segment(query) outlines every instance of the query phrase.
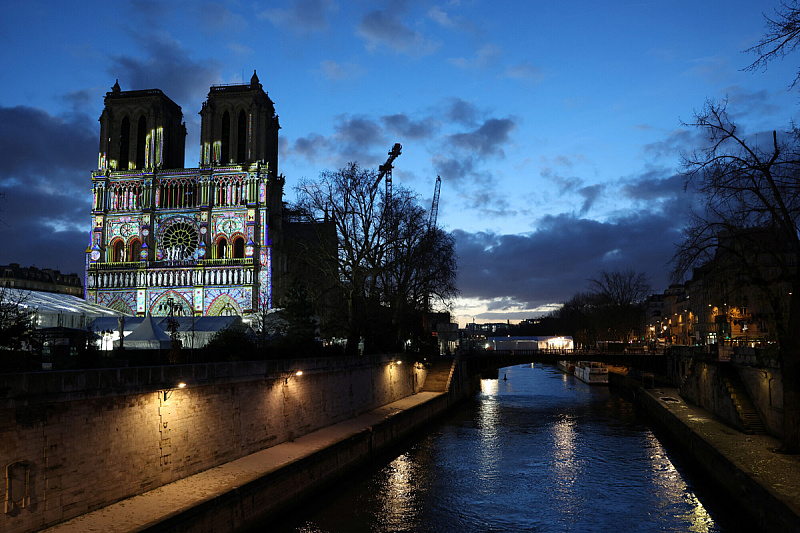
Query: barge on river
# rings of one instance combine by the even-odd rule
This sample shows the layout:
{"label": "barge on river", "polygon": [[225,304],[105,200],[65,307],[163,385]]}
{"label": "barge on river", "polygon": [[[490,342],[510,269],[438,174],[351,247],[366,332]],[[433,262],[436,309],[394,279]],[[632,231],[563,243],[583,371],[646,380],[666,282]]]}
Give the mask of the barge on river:
{"label": "barge on river", "polygon": [[575,365],[574,376],[588,384],[608,384],[608,369],[602,362],[584,361],[580,361]]}

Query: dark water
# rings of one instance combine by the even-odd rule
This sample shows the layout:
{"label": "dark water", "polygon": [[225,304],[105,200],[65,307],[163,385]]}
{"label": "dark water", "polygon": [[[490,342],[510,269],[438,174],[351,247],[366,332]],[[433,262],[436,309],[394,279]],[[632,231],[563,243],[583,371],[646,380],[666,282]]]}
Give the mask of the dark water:
{"label": "dark water", "polygon": [[320,494],[308,505],[296,510],[291,518],[267,528],[272,531],[315,533],[408,531],[413,532],[734,532],[754,530],[717,498],[712,486],[693,481],[677,454],[669,453],[631,402],[602,386],[589,386],[548,366],[502,368],[499,380],[483,380],[481,393],[465,408],[399,454],[394,460],[354,476]]}

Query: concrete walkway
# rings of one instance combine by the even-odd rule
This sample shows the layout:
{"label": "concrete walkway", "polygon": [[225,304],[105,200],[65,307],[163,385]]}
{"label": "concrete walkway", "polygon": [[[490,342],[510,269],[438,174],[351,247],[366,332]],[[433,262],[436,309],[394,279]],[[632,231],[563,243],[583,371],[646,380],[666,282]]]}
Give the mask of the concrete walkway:
{"label": "concrete walkway", "polygon": [[44,530],[48,532],[120,532],[139,531],[230,491],[341,441],[401,412],[415,407],[443,394],[439,392],[421,392],[359,416],[316,431],[298,438],[294,441],[280,444],[172,483],[137,496],[127,499]]}
{"label": "concrete walkway", "polygon": [[[686,403],[679,395],[678,389],[656,387],[645,391],[663,407],[676,417],[695,434],[716,450],[738,470],[737,478],[748,477],[763,490],[781,503],[793,514],[800,517],[800,456],[782,454],[777,451],[782,443],[779,439],[764,435],[746,435],[726,425],[705,409]],[[760,497],[748,492],[748,498]],[[741,488],[744,483],[736,483]],[[800,518],[796,522],[800,523]]]}

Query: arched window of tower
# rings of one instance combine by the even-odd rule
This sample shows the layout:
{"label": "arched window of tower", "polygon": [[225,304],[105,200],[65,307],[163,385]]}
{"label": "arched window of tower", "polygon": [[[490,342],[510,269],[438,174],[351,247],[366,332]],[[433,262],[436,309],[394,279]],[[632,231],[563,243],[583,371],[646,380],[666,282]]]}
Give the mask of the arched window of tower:
{"label": "arched window of tower", "polygon": [[141,115],[138,121],[137,129],[136,152],[136,156],[135,169],[143,169],[145,166],[145,161],[147,130],[147,122],[145,116]]}
{"label": "arched window of tower", "polygon": [[125,116],[122,120],[120,128],[119,143],[119,160],[117,168],[121,170],[126,170],[129,168],[130,152],[130,129],[131,129],[129,117]]}
{"label": "arched window of tower", "polygon": [[248,159],[246,151],[248,143],[247,140],[247,119],[244,110],[241,110],[238,116],[237,125],[237,156],[236,163],[242,163]]}
{"label": "arched window of tower", "polygon": [[221,133],[221,154],[220,165],[228,165],[230,162],[230,138],[231,120],[229,112],[226,110],[222,116]]}

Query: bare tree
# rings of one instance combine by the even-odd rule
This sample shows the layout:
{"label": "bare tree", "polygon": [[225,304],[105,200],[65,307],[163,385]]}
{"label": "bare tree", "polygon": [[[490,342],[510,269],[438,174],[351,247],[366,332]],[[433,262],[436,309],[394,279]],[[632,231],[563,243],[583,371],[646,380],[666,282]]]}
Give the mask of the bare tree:
{"label": "bare tree", "polygon": [[377,283],[377,269],[386,253],[385,228],[380,191],[376,184],[377,172],[362,168],[356,163],[350,163],[336,172],[326,171],[321,174],[318,182],[302,181],[297,189],[300,206],[305,214],[313,220],[329,220],[334,224],[338,245],[334,247],[317,246],[307,254],[306,260],[314,263],[336,287],[342,295],[346,307],[344,315],[346,322],[347,351],[354,354],[365,327],[363,311],[367,300],[374,291]]}
{"label": "bare tree", "polygon": [[800,256],[800,240],[798,222],[800,210],[800,132],[795,128],[783,136],[775,132],[767,142],[747,138],[728,115],[725,103],[708,102],[691,125],[702,131],[708,141],[706,147],[684,157],[687,187],[694,187],[704,201],[703,208],[692,213],[686,225],[684,240],[678,245],[673,260],[673,280],[683,280],[690,270],[701,265],[718,279],[728,280],[729,284],[744,283],[758,290],[774,316],[783,381],[784,401],[784,450],[800,453],[800,336],[800,278],[796,264]]}
{"label": "bare tree", "polygon": [[432,299],[444,306],[456,293],[456,266],[453,237],[441,230],[428,227],[429,214],[419,205],[419,198],[407,190],[397,186],[388,204],[377,182],[377,173],[352,163],[334,172],[323,172],[317,182],[304,181],[298,188],[299,211],[310,222],[309,227],[322,231],[333,223],[336,243],[330,247],[330,239],[322,235],[309,241],[309,245],[302,251],[303,261],[315,271],[327,273],[319,281],[327,286],[313,288],[309,292],[314,302],[329,302],[341,312],[326,315],[343,315],[348,353],[354,353],[362,336],[368,349],[386,348],[407,337],[411,322],[422,323],[421,314],[427,309]]}
{"label": "bare tree", "polygon": [[645,273],[637,273],[629,269],[608,272],[604,270],[600,272],[598,277],[589,279],[589,290],[601,297],[602,301],[618,306],[637,305],[646,299],[652,292],[652,287]]}
{"label": "bare tree", "polygon": [[[748,66],[746,70],[766,69],[769,62],[777,58],[782,58],[796,49],[800,44],[800,8],[795,0],[791,2],[781,2],[780,8],[776,9],[774,17],[770,17],[765,14],[766,30],[758,44],[746,50],[757,55],[757,59]],[[800,80],[800,70],[791,85],[792,89]]]}
{"label": "bare tree", "polygon": [[28,361],[23,352],[29,351],[34,340],[33,335],[34,326],[35,310],[26,304],[29,292],[11,288],[3,287],[0,290],[0,372],[27,370]]}

